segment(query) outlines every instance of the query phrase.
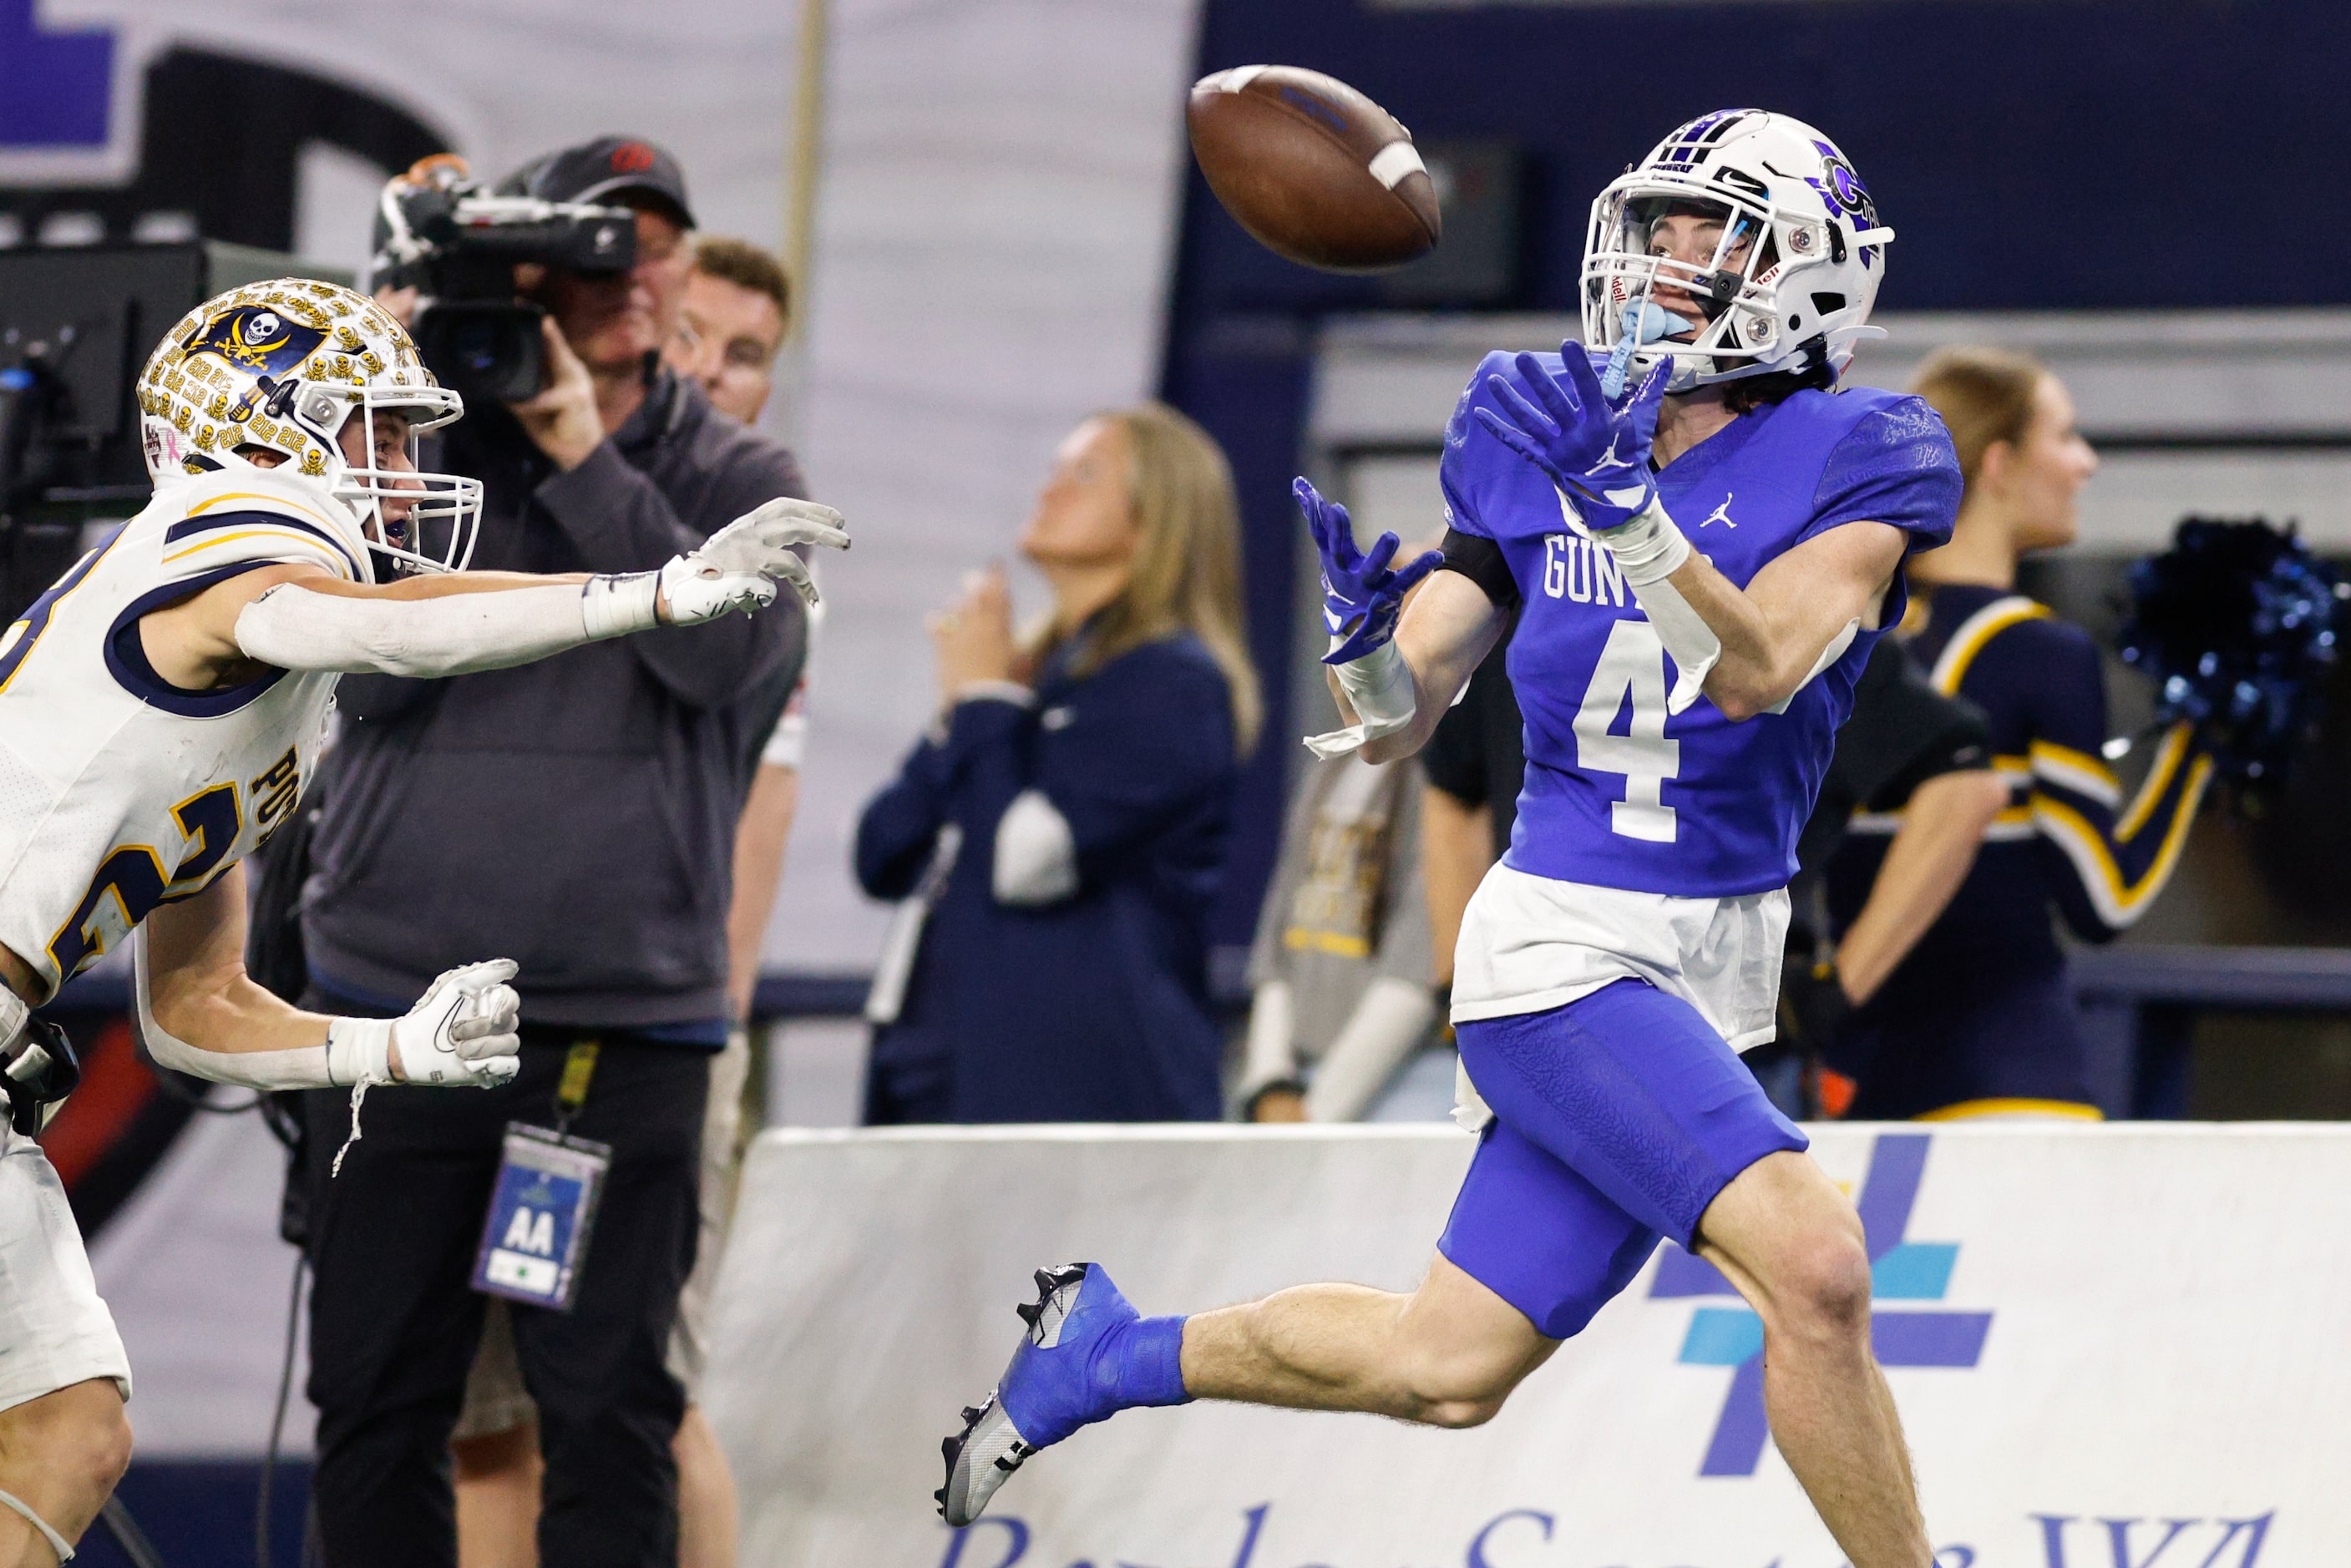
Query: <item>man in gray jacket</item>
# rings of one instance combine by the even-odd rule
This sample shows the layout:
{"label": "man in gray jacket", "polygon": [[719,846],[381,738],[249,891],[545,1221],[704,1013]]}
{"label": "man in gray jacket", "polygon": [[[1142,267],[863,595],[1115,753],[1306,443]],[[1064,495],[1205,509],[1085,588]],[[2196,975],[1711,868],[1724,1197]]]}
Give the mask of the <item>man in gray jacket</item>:
{"label": "man in gray jacket", "polygon": [[[301,920],[313,991],[352,1011],[401,1012],[457,953],[475,953],[488,934],[521,964],[523,1065],[515,1084],[453,1105],[378,1088],[338,1178],[319,1153],[338,1144],[350,1113],[338,1096],[309,1096],[312,1399],[319,1410],[315,1498],[329,1565],[455,1563],[447,1442],[479,1336],[485,1299],[468,1285],[509,1121],[537,1124],[611,1147],[611,1161],[569,1310],[517,1305],[512,1323],[525,1380],[538,1407],[545,1473],[539,1559],[567,1564],[665,1564],[675,1561],[674,1438],[684,1396],[663,1362],[671,1320],[696,1242],[697,1153],[710,1055],[726,1041],[729,860],[751,753],[796,679],[806,626],[797,604],[680,636],[659,630],[516,670],[434,683],[353,677],[340,690],[346,726],[317,835]],[[544,160],[520,177],[532,196],[622,203],[638,210],[638,263],[628,274],[523,276],[548,311],[549,385],[529,402],[486,410],[454,432],[437,465],[486,482],[477,568],[619,573],[653,567],[761,500],[805,491],[789,452],[713,411],[700,389],[659,366],[692,263],[684,182],[668,155],[644,142],[610,137]]]}

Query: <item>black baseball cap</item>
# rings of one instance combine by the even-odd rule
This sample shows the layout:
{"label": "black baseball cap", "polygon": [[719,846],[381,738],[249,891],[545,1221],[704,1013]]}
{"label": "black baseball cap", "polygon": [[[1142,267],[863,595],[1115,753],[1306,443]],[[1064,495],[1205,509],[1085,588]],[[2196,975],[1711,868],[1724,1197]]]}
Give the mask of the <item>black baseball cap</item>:
{"label": "black baseball cap", "polygon": [[628,192],[646,193],[687,230],[696,227],[688,200],[683,170],[672,153],[642,138],[609,135],[549,154],[519,171],[504,183],[510,192],[550,201],[601,203]]}

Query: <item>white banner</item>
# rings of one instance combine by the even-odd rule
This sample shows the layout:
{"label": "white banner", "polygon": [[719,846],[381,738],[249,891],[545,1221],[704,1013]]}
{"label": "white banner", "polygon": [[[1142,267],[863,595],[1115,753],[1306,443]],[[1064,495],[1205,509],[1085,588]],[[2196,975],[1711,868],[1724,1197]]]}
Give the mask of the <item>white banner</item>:
{"label": "white banner", "polygon": [[[1712,1272],[1670,1248],[1479,1430],[1444,1433],[1365,1417],[1203,1405],[1126,1413],[1031,1459],[981,1522],[956,1535],[933,1511],[942,1438],[1008,1358],[1033,1266],[1101,1260],[1144,1313],[1196,1310],[1319,1278],[1408,1289],[1423,1269],[1473,1143],[1451,1129],[1165,1127],[768,1133],[753,1147],[718,1300],[707,1404],[738,1469],[747,1564],[882,1563],[964,1568],[1834,1568],[1842,1561],[1762,1427],[1756,1321]],[[1912,1443],[1938,1568],[2292,1568],[2351,1561],[2351,1490],[2343,1484],[2351,1360],[2335,1351],[2351,1287],[2351,1252],[2311,1222],[2311,1199],[2351,1188],[2351,1127],[2134,1125],[2072,1129],[1836,1127],[1818,1133],[1817,1156],[1862,1207],[1878,1280],[1876,1338]]]}

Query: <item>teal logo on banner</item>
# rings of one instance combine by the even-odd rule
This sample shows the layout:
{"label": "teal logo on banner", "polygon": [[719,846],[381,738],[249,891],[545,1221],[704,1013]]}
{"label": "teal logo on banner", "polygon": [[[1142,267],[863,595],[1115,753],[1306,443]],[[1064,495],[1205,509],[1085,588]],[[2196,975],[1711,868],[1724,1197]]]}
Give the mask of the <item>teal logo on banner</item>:
{"label": "teal logo on banner", "polygon": [[[1930,1134],[1882,1134],[1876,1140],[1856,1204],[1865,1226],[1874,1282],[1873,1344],[1878,1361],[1886,1367],[1972,1367],[1979,1364],[1993,1315],[1991,1312],[1931,1311],[1886,1303],[1941,1302],[1947,1295],[1960,1247],[1955,1242],[1910,1241],[1907,1233],[1931,1143]],[[1750,1477],[1757,1469],[1768,1434],[1763,1397],[1763,1330],[1756,1314],[1741,1307],[1698,1306],[1677,1357],[1682,1365],[1733,1368],[1731,1384],[1698,1472],[1703,1477]],[[1736,1297],[1736,1291],[1712,1265],[1667,1243],[1650,1292],[1651,1299]]]}

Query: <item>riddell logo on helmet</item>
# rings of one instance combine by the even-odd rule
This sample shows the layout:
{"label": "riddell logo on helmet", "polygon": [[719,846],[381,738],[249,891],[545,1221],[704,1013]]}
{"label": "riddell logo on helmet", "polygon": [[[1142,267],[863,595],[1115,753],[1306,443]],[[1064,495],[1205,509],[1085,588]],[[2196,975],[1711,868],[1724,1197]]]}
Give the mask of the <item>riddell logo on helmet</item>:
{"label": "riddell logo on helmet", "polygon": [[632,141],[622,144],[610,154],[609,164],[614,173],[634,173],[648,171],[654,165],[656,156],[653,149],[643,142]]}

